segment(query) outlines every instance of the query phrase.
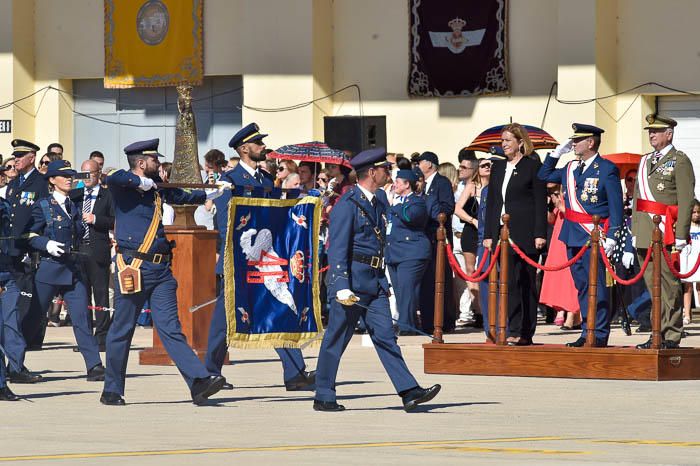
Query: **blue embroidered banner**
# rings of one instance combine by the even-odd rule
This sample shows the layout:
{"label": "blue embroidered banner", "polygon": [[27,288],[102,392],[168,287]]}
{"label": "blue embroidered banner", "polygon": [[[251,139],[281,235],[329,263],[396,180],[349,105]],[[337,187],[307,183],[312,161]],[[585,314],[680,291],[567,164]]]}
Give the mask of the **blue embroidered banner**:
{"label": "blue embroidered banner", "polygon": [[316,196],[285,200],[234,196],[229,203],[228,227],[224,260],[224,278],[229,347],[248,348],[300,347],[316,337],[322,331],[319,289],[318,254],[321,201]]}

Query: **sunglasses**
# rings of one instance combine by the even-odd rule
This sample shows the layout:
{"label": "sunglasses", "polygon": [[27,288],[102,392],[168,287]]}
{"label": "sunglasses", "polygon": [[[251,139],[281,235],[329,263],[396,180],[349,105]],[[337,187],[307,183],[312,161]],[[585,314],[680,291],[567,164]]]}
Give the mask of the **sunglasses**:
{"label": "sunglasses", "polygon": [[560,194],[560,192],[556,191],[552,192],[549,192],[548,195],[551,196],[559,196]]}
{"label": "sunglasses", "polygon": [[15,165],[6,165],[6,169],[9,170],[15,170]]}
{"label": "sunglasses", "polygon": [[480,163],[479,168],[491,168],[492,164],[493,163],[483,163],[485,164],[481,164]]}
{"label": "sunglasses", "polygon": [[636,180],[636,178],[629,177],[625,179],[627,180],[625,181],[630,182],[635,182]]}
{"label": "sunglasses", "polygon": [[324,177],[320,177],[316,179],[319,181],[326,182],[328,181],[328,179]]}
{"label": "sunglasses", "polygon": [[287,168],[285,166],[281,166],[277,168],[277,171],[280,172],[285,171]]}
{"label": "sunglasses", "polygon": [[48,166],[50,163],[50,161],[42,160],[41,162],[40,160],[40,165],[43,166]]}

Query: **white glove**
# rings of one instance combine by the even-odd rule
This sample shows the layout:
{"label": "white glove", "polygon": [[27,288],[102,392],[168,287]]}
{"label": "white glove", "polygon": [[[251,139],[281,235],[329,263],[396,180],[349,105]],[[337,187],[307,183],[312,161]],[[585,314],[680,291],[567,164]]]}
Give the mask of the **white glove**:
{"label": "white glove", "polygon": [[634,262],[634,254],[631,252],[624,252],[622,256],[621,262],[626,269],[630,268]]}
{"label": "white glove", "polygon": [[65,245],[53,240],[49,240],[46,245],[46,249],[49,254],[55,257],[61,256],[65,251],[64,249]]}
{"label": "white glove", "polygon": [[157,188],[156,184],[155,183],[151,178],[145,177],[140,177],[141,182],[139,186],[139,188],[143,191],[148,191],[148,190]]}
{"label": "white glove", "polygon": [[231,183],[224,181],[219,181],[214,184],[218,187],[215,188],[205,189],[206,195],[206,200],[213,200],[219,197],[223,194],[225,189],[229,189],[232,185]]}
{"label": "white glove", "polygon": [[341,304],[345,306],[351,306],[358,302],[359,298],[349,289],[342,289],[337,291],[336,296],[336,300]]}
{"label": "white glove", "polygon": [[603,245],[604,250],[607,256],[609,256],[612,252],[616,244],[616,240],[615,240],[611,238],[606,238]]}
{"label": "white glove", "polygon": [[573,148],[573,140],[569,140],[564,144],[559,144],[552,153],[548,155],[554,158],[558,159],[563,155],[570,152]]}
{"label": "white glove", "polygon": [[687,241],[684,239],[680,239],[676,238],[675,241],[675,247],[676,251],[681,252],[687,245]]}

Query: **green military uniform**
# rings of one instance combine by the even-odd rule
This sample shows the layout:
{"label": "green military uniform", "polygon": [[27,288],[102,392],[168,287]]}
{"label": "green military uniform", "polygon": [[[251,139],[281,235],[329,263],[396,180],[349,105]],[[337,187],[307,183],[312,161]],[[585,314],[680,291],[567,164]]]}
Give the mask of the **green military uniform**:
{"label": "green military uniform", "polygon": [[[634,206],[632,220],[632,232],[635,239],[640,262],[643,263],[651,243],[654,224],[649,213],[637,210],[641,190],[646,188],[653,196],[656,202],[670,206],[678,206],[678,215],[675,225],[675,238],[688,240],[694,196],[694,174],[691,162],[687,155],[672,146],[669,151],[656,160],[653,153],[642,159],[646,164],[647,182],[641,180],[644,170],[640,165],[634,195]],[[682,298],[683,294],[681,281],[671,273],[666,261],[661,259],[661,336],[664,341],[680,342],[682,330]],[[649,124],[645,129],[663,129],[675,127],[677,123],[673,119],[650,115],[646,117]],[[650,264],[643,276],[650,291],[653,283],[653,268]],[[673,228],[669,219],[664,228]],[[645,185],[640,189],[640,183]]]}

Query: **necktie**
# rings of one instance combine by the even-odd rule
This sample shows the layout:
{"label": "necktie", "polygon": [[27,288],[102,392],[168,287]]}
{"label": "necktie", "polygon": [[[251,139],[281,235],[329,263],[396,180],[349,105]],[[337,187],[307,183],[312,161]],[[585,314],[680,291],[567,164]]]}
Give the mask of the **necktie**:
{"label": "necktie", "polygon": [[[92,196],[93,188],[89,188],[85,190],[84,197],[82,213],[87,214],[91,213],[92,203]],[[88,223],[84,220],[82,221],[84,229],[83,235],[83,239],[87,241],[89,238],[89,232]]]}
{"label": "necktie", "polygon": [[661,152],[657,151],[656,151],[653,156],[652,161],[652,165],[656,165],[662,156]]}
{"label": "necktie", "polygon": [[19,181],[20,185],[24,184],[25,180],[26,179],[24,174],[21,174],[19,178]]}
{"label": "necktie", "polygon": [[575,171],[575,176],[577,177],[581,176],[584,170],[584,167],[585,165],[583,161],[580,161],[578,166]]}
{"label": "necktie", "polygon": [[375,215],[375,218],[378,218],[377,211],[377,206],[378,204],[376,196],[372,198],[371,202],[370,202],[373,208],[373,211]]}
{"label": "necktie", "polygon": [[72,212],[71,202],[69,198],[66,198],[64,202],[64,206],[68,216],[71,216]]}
{"label": "necktie", "polygon": [[257,182],[261,184],[262,184],[263,180],[263,176],[262,175],[259,171],[260,170],[256,170],[254,177]]}

